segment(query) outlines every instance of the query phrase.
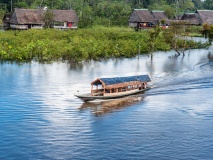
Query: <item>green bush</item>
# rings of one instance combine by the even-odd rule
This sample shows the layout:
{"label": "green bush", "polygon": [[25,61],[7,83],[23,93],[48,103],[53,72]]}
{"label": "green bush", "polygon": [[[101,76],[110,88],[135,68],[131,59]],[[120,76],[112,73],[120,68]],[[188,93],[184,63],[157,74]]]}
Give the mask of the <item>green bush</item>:
{"label": "green bush", "polygon": [[[111,28],[100,26],[94,26],[91,28],[86,29],[70,30],[64,30],[66,31],[51,29],[37,30],[33,29],[24,31],[7,31],[0,33],[0,60],[5,60],[21,62],[28,62],[32,61],[47,62],[63,60],[63,61],[76,62],[86,61],[92,59],[97,60],[109,58],[128,57],[134,57],[139,53],[141,54],[149,52],[149,47],[147,46],[149,38],[148,37],[148,31],[144,30],[137,32],[130,28],[118,27],[111,27]],[[155,50],[170,50],[170,44],[167,44],[164,40],[164,38],[161,33],[155,41]],[[190,43],[190,47],[196,46],[196,44]]]}

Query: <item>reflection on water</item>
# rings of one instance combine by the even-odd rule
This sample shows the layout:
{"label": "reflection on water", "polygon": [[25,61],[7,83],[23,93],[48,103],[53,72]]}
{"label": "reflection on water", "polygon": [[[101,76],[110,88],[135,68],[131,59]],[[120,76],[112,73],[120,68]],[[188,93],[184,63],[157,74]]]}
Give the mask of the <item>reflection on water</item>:
{"label": "reflection on water", "polygon": [[[25,64],[5,63],[0,63],[0,159],[6,160],[19,159],[80,159],[78,160],[121,159],[162,159],[166,160],[177,159],[192,159],[196,160],[205,159],[212,159],[213,155],[213,104],[212,94],[213,92],[213,74],[212,48],[187,51],[185,56],[174,57],[175,51],[165,52],[155,52],[152,60],[146,55],[142,55],[138,58],[110,59],[101,62],[93,61],[79,64],[74,66],[66,63],[39,64],[35,62]],[[90,92],[91,86],[91,82],[98,77],[109,77],[139,75],[140,74],[150,74],[152,81],[150,84],[153,88],[141,94],[120,99],[97,102],[92,102],[84,103],[73,95],[77,92],[82,93]]]}
{"label": "reflection on water", "polygon": [[131,106],[142,101],[143,101],[144,97],[143,95],[134,95],[130,96],[118,99],[102,101],[92,102],[85,102],[81,105],[80,110],[90,109],[92,113],[96,116],[100,116],[105,114],[114,112],[122,109],[126,107],[130,107]]}
{"label": "reflection on water", "polygon": [[209,61],[213,61],[213,52],[209,52],[208,55],[208,57]]}

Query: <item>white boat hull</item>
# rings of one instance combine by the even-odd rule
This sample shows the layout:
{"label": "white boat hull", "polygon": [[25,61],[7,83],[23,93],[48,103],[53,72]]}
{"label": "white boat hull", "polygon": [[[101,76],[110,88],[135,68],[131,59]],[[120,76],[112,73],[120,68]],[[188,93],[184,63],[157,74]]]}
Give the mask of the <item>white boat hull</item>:
{"label": "white boat hull", "polygon": [[91,93],[79,95],[74,95],[84,101],[88,101],[99,100],[114,99],[120,98],[131,95],[137,94],[145,91],[151,88],[152,87],[147,87],[147,88],[139,90],[137,90],[130,92],[125,92],[118,94],[103,96],[92,96]]}

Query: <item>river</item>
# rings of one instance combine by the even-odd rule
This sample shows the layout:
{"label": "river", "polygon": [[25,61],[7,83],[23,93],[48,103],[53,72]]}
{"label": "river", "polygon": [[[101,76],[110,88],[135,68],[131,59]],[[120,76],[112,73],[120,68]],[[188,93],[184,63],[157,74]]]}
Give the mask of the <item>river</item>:
{"label": "river", "polygon": [[[143,55],[139,57],[127,59],[111,59],[104,61],[94,61],[73,66],[65,63],[57,62],[49,64],[40,64],[35,62],[24,64],[9,63],[5,62],[0,64],[0,159],[7,160],[24,160],[52,159],[69,160],[74,159],[85,160],[114,159],[119,160],[130,159],[139,160],[143,159],[147,160],[160,159],[167,160],[176,159],[191,159],[195,160],[206,159],[213,160],[213,100],[211,95],[213,92],[213,51],[210,47],[209,49],[199,49],[187,51],[184,57],[183,56],[175,57],[174,51],[166,52],[155,52],[152,62],[148,55]],[[120,76],[137,75],[139,74],[149,74],[152,80],[150,84],[153,88],[143,94],[120,99],[100,102],[96,102],[84,103],[73,95],[76,93],[90,92],[90,82],[99,77],[111,77]]]}

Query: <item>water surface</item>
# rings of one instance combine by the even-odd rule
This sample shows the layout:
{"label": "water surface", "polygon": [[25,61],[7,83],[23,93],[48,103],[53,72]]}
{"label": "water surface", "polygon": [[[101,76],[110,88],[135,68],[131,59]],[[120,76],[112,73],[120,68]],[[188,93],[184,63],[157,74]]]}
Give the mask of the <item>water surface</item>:
{"label": "water surface", "polygon": [[[187,51],[185,56],[174,57],[175,52],[158,52],[154,54],[153,61],[146,55],[137,58],[125,59],[112,59],[100,62],[93,62],[81,64],[74,66],[64,63],[40,64],[33,62],[29,64],[1,63],[0,65],[0,159],[8,160],[19,159],[80,159],[84,160],[99,159],[194,159],[213,159],[213,100],[211,95],[213,92],[213,58],[212,48],[204,49]],[[84,103],[73,95],[76,93],[90,92],[90,82],[99,77],[111,77],[120,76],[137,75],[139,74],[149,74],[152,80],[151,84],[153,88],[143,94],[115,100],[99,102]]]}

